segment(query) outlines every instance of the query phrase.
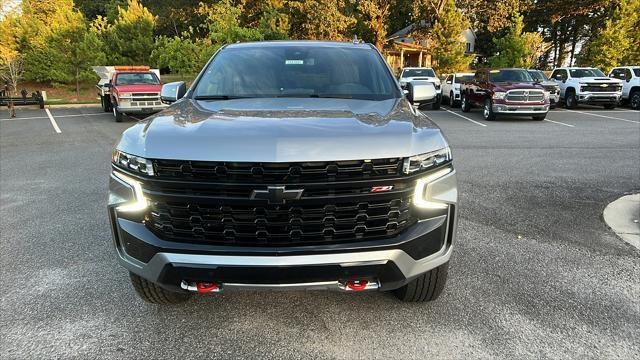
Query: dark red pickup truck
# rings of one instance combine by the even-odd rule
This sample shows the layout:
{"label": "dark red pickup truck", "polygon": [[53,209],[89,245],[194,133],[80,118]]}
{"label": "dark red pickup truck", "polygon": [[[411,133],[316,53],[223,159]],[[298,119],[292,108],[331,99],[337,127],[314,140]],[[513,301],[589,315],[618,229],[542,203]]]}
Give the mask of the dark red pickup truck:
{"label": "dark red pickup truck", "polygon": [[525,69],[509,68],[511,69],[497,69],[491,70],[487,69],[477,70],[472,81],[462,81],[461,86],[461,107],[463,112],[469,112],[473,106],[483,107],[483,116],[485,120],[493,120],[499,115],[531,116],[535,120],[544,120],[550,108],[549,94],[545,92],[543,87],[536,82]]}

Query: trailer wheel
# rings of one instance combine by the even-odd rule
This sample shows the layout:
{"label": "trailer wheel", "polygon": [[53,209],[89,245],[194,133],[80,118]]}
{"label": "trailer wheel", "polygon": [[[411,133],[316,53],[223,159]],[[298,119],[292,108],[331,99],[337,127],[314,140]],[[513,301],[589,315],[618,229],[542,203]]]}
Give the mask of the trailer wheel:
{"label": "trailer wheel", "polygon": [[101,96],[101,105],[104,112],[109,112],[112,110],[111,107],[111,102],[109,97],[107,96]]}

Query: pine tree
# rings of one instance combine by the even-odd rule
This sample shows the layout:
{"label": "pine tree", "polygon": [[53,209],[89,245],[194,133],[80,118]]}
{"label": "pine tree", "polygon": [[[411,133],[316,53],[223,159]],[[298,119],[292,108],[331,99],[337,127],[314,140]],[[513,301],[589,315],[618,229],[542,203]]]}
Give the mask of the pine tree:
{"label": "pine tree", "polygon": [[637,27],[640,8],[640,0],[621,0],[620,4],[614,11],[612,15],[605,23],[605,25],[599,33],[589,42],[586,45],[579,55],[578,60],[578,64],[597,67],[606,72],[615,67],[624,63],[636,65],[639,60],[638,28]]}
{"label": "pine tree", "polygon": [[516,16],[513,25],[505,36],[500,38],[494,38],[493,41],[496,47],[496,54],[489,59],[489,64],[493,67],[515,67],[528,68],[532,67],[536,64],[540,54],[542,42],[541,36],[536,33],[523,32],[524,25],[522,16]]}
{"label": "pine tree", "polygon": [[432,29],[431,36],[433,51],[432,55],[435,70],[440,73],[449,73],[466,70],[473,59],[475,55],[466,55],[466,41],[461,37],[464,30],[469,29],[469,23],[462,13],[456,7],[454,0],[446,0],[440,13]]}
{"label": "pine tree", "polygon": [[[150,55],[154,47],[154,36],[155,16],[137,0],[128,0],[126,8],[118,6],[118,17],[114,20],[112,25],[101,23],[103,39],[108,50],[107,53],[109,63],[116,65],[133,65],[148,64]],[[98,18],[96,21],[100,22],[102,18]]]}

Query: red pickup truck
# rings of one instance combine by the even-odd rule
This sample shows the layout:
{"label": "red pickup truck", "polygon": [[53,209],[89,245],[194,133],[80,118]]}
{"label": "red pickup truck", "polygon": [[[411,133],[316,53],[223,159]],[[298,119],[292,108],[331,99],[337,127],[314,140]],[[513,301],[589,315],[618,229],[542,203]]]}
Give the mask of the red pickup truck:
{"label": "red pickup truck", "polygon": [[96,66],[92,68],[100,77],[100,82],[96,85],[98,89],[98,95],[101,100],[102,107],[105,112],[113,112],[116,122],[121,122],[123,119],[123,114],[130,114],[134,113],[143,114],[148,114],[160,111],[169,105],[162,103],[160,98],[161,84],[158,70],[149,68],[148,66]]}
{"label": "red pickup truck", "polygon": [[511,68],[507,69],[486,69],[478,70],[471,81],[462,81],[461,86],[461,107],[463,112],[469,112],[473,106],[483,107],[483,116],[485,120],[493,120],[499,115],[531,116],[535,120],[544,120],[550,108],[549,96],[541,85],[537,83],[525,69]]}

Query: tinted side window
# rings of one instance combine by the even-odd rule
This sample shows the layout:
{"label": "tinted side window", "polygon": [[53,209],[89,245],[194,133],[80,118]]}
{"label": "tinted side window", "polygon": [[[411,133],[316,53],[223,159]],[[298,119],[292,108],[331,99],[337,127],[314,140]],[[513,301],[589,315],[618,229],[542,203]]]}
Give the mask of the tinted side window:
{"label": "tinted side window", "polygon": [[449,75],[446,80],[448,82],[453,82],[454,77],[453,75]]}
{"label": "tinted side window", "polygon": [[631,70],[627,69],[625,69],[625,73],[623,78],[621,79],[625,80],[629,80],[632,79],[633,76]]}

